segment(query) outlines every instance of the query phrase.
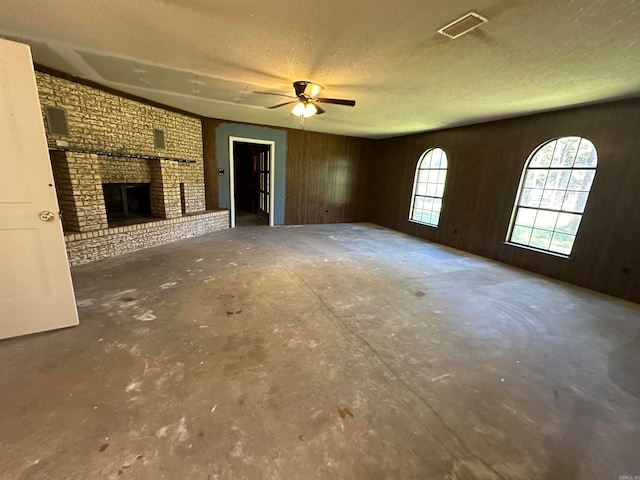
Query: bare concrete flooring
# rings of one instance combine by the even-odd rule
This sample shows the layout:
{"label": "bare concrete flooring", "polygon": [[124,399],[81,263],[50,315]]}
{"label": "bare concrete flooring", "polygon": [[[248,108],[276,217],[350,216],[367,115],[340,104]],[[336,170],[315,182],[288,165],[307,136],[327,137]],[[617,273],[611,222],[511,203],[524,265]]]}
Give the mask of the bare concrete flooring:
{"label": "bare concrete flooring", "polygon": [[79,327],[0,342],[0,477],[4,479],[426,479],[613,479],[640,476],[640,307],[370,225],[329,225],[297,227],[249,227],[211,234],[73,269],[81,322]]}

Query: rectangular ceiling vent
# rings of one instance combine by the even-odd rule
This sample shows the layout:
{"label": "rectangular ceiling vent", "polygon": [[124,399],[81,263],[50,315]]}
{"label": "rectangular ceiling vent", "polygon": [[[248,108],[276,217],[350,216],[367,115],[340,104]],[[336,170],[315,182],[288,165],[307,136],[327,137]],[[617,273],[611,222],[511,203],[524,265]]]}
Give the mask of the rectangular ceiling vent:
{"label": "rectangular ceiling vent", "polygon": [[165,142],[164,131],[160,129],[154,129],[153,128],[154,148],[157,149],[165,149]]}
{"label": "rectangular ceiling vent", "polygon": [[45,105],[45,113],[47,121],[47,125],[50,133],[53,135],[60,135],[67,136],[69,133],[66,110],[62,108],[53,106]]}
{"label": "rectangular ceiling vent", "polygon": [[486,18],[474,12],[470,12],[440,29],[437,32],[450,38],[453,39],[457,38],[475,29],[488,21]]}

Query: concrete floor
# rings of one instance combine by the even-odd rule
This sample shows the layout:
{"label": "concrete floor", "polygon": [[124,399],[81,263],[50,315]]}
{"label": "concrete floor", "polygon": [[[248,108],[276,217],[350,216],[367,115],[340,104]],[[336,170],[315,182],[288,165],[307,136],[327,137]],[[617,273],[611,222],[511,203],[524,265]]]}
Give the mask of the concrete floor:
{"label": "concrete floor", "polygon": [[220,232],[83,266],[73,269],[81,320],[79,327],[0,342],[0,478],[5,479],[490,479],[613,479],[640,474],[640,306],[571,286],[371,225],[323,225],[299,227],[250,227]]}

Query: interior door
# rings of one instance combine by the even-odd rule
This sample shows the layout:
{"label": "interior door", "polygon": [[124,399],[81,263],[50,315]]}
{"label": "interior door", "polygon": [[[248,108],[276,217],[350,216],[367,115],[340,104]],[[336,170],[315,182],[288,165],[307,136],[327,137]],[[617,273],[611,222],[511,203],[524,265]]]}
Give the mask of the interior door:
{"label": "interior door", "polygon": [[0,338],[4,338],[70,326],[78,324],[78,318],[52,173],[29,46],[0,39]]}
{"label": "interior door", "polygon": [[258,213],[269,219],[270,207],[270,197],[269,199],[270,191],[269,192],[270,184],[270,167],[269,148],[260,152],[259,151],[257,164],[258,168],[259,204]]}

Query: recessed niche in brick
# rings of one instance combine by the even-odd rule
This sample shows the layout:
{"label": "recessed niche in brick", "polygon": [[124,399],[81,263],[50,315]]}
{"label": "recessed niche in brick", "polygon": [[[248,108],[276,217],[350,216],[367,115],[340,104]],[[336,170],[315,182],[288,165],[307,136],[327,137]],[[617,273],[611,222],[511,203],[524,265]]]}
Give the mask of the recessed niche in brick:
{"label": "recessed niche in brick", "polygon": [[165,149],[165,142],[164,131],[160,129],[154,129],[153,128],[154,148],[157,149]]}
{"label": "recessed niche in brick", "polygon": [[180,182],[179,187],[180,185],[180,191],[181,211],[181,212],[183,216],[186,212],[186,201],[185,188],[185,184]]}
{"label": "recessed niche in brick", "polygon": [[49,132],[54,135],[61,135],[68,136],[69,133],[66,110],[62,108],[48,105],[45,105],[45,111]]}

